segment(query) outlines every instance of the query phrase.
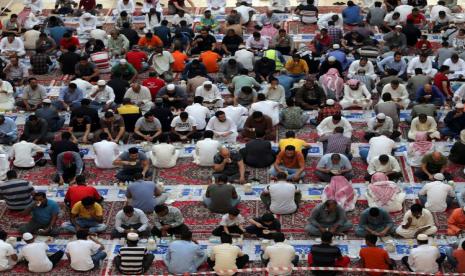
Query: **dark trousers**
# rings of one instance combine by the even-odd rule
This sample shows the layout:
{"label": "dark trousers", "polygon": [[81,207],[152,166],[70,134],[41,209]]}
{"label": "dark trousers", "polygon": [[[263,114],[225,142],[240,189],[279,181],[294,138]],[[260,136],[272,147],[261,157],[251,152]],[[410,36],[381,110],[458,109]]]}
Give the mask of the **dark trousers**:
{"label": "dark trousers", "polygon": [[[227,227],[230,234],[243,234],[244,232],[236,225],[232,226],[229,226]],[[224,227],[220,225],[212,231],[212,235],[217,236],[221,236],[224,232]]]}
{"label": "dark trousers", "polygon": [[284,47],[276,46],[275,49],[280,52],[281,52],[281,54],[285,55],[289,55],[290,53],[291,48],[290,46],[288,47]]}
{"label": "dark trousers", "polygon": [[[122,169],[116,174],[116,178],[120,181],[123,182],[130,181],[134,181],[134,175],[137,173],[142,173],[143,170],[141,166],[140,168],[130,169]],[[146,173],[144,178],[148,178],[152,176],[153,172],[153,168],[149,168]]]}
{"label": "dark trousers", "polygon": [[[408,262],[408,256],[403,256],[401,260],[404,265],[406,266],[409,271],[413,272],[413,271],[409,265]],[[446,257],[446,255],[442,253],[441,252],[441,256],[435,261],[437,262],[439,266],[441,266]]]}
{"label": "dark trousers", "polygon": [[[425,174],[421,168],[415,171],[414,174],[420,180],[424,181],[428,181],[429,179],[428,175],[426,173]],[[452,180],[452,176],[451,174],[447,172],[444,172],[442,173],[447,181]],[[437,173],[439,173],[439,171],[434,171],[428,168],[427,168],[429,172],[433,175]]]}
{"label": "dark trousers", "polygon": [[[62,176],[65,183],[69,183],[76,175],[76,165],[73,164],[71,167],[67,168],[63,168],[63,174]],[[59,182],[59,178],[60,179],[58,174],[56,174],[54,178],[54,182]],[[85,164],[83,163],[82,173],[84,172],[85,168]]]}
{"label": "dark trousers", "polygon": [[[167,231],[169,235],[172,235],[179,236],[184,232],[189,230],[189,229],[185,224],[181,224],[181,225],[177,227],[171,228]],[[162,233],[160,229],[159,229],[154,226],[151,231],[152,235],[159,237],[159,238],[162,237]]]}
{"label": "dark trousers", "polygon": [[[245,266],[249,261],[249,256],[246,254],[242,255],[244,256],[238,257],[236,259],[236,266],[240,269],[244,268]],[[209,266],[212,270],[215,265],[215,261],[213,261],[209,258],[208,257],[207,262]]]}
{"label": "dark trousers", "polygon": [[[184,141],[191,140],[199,140],[202,136],[202,134],[198,132],[195,132],[189,135],[186,135],[190,132],[188,131],[178,131],[178,133],[184,136],[187,136],[187,140]],[[171,132],[169,135],[170,142],[173,142],[182,141],[180,137],[176,134]]]}
{"label": "dark trousers", "polygon": [[274,236],[273,233],[265,234],[264,235],[263,230],[267,230],[265,229],[256,227],[255,225],[250,225],[245,228],[246,232],[250,234],[255,235],[259,238],[269,239],[273,239]]}
{"label": "dark trousers", "polygon": [[[154,259],[154,255],[152,254],[146,254],[143,259],[142,266],[143,272],[145,272],[149,270],[152,264]],[[114,263],[117,269],[120,273],[124,273],[123,272],[121,269],[121,256],[116,256],[114,259]]]}

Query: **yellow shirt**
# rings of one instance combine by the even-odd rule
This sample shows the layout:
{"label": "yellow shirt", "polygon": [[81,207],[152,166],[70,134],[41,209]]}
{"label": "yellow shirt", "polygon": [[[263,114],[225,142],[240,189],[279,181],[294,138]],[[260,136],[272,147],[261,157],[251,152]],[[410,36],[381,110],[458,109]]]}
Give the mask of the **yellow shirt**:
{"label": "yellow shirt", "polygon": [[289,74],[308,74],[309,70],[308,66],[305,60],[301,59],[296,64],[292,58],[286,62],[285,67]]}
{"label": "yellow shirt", "polygon": [[78,201],[73,207],[71,211],[72,215],[77,215],[77,217],[81,218],[90,219],[88,218],[102,217],[103,215],[103,209],[100,204],[96,203],[95,202],[93,207],[89,209],[87,209],[83,206],[81,201]]}
{"label": "yellow shirt", "polygon": [[122,115],[129,114],[136,114],[140,113],[140,110],[138,106],[134,105],[130,104],[132,105],[121,105],[118,109],[117,107],[118,114]]}
{"label": "yellow shirt", "polygon": [[290,145],[294,146],[297,151],[301,151],[307,143],[304,140],[296,138],[284,138],[279,141],[279,147],[281,151],[284,151],[285,147],[289,145]]}

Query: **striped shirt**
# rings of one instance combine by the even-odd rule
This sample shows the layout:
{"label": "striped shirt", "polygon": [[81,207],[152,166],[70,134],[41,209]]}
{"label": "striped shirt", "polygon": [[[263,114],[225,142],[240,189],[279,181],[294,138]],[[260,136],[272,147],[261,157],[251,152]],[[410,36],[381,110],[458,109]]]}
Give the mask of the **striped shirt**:
{"label": "striped shirt", "polygon": [[346,137],[342,134],[338,133],[330,134],[327,138],[327,146],[325,154],[326,153],[332,153],[347,154],[350,150],[351,143],[351,139]]}
{"label": "striped shirt", "polygon": [[0,184],[0,198],[5,199],[8,209],[13,210],[22,210],[28,207],[32,202],[32,197],[31,193],[35,190],[32,185],[29,181],[18,179],[13,179],[3,182],[5,183]]}
{"label": "striped shirt", "polygon": [[120,269],[123,274],[139,274],[143,273],[143,263],[144,257],[146,253],[146,247],[122,247],[119,253],[121,260]]}

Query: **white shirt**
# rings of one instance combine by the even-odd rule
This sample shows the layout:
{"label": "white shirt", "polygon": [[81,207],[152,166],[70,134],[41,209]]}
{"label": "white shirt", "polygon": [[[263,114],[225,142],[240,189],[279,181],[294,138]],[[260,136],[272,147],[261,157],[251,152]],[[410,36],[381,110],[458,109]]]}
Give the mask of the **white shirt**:
{"label": "white shirt", "polygon": [[424,207],[433,212],[444,212],[447,208],[446,200],[448,196],[451,197],[455,197],[455,193],[452,186],[440,181],[436,181],[425,184],[419,192],[419,195],[427,195],[427,201]]}
{"label": "white shirt", "polygon": [[368,164],[368,166],[367,170],[370,175],[372,175],[377,172],[381,172],[385,173],[390,172],[399,172],[401,171],[400,166],[396,158],[390,155],[388,155],[389,159],[387,163],[386,164],[382,164],[379,160],[379,156],[377,156],[373,157],[371,161]]}
{"label": "white shirt", "polygon": [[251,49],[251,48],[255,49],[259,49],[264,50],[268,49],[269,45],[269,41],[263,36],[261,36],[259,40],[254,40],[256,39],[252,36],[250,36],[245,40],[246,49]]}
{"label": "white shirt", "polygon": [[280,181],[276,183],[269,186],[268,187],[271,199],[270,211],[275,214],[280,214],[284,215],[286,214],[290,214],[296,211],[297,207],[295,203],[294,198],[296,190],[296,186],[290,183],[284,181]]}
{"label": "white shirt", "polygon": [[20,141],[22,142],[15,143],[12,148],[11,157],[14,158],[13,164],[18,167],[23,168],[29,168],[34,166],[35,162],[33,156],[38,152],[44,152],[44,149],[37,145],[36,144],[25,141]]}
{"label": "white shirt", "polygon": [[435,226],[434,220],[432,215],[430,211],[427,209],[423,208],[422,211],[422,215],[418,218],[414,217],[409,209],[404,216],[401,225],[406,225],[408,221],[410,217],[412,221],[410,225],[409,230],[412,230],[419,229],[426,226]]}
{"label": "white shirt", "polygon": [[236,125],[230,118],[226,117],[226,120],[223,122],[219,121],[217,117],[215,116],[210,119],[206,127],[206,130],[211,130],[217,133],[223,133],[231,131],[233,132],[237,132],[237,128]]}
{"label": "white shirt", "polygon": [[449,15],[451,14],[451,10],[448,7],[440,5],[435,5],[431,7],[430,16],[432,18],[437,18],[439,16],[439,12],[441,11],[445,11],[447,15]]}
{"label": "white shirt", "polygon": [[151,102],[152,102],[150,91],[146,86],[140,86],[140,88],[139,92],[136,93],[131,86],[125,93],[124,98],[130,98],[132,102],[138,104],[139,102],[143,102],[145,104]]}
{"label": "white shirt", "polygon": [[16,252],[12,245],[2,240],[0,240],[0,271],[2,271],[6,270],[10,268],[9,263],[9,257],[16,254]]}
{"label": "white shirt", "polygon": [[96,156],[94,160],[95,163],[98,168],[107,169],[114,168],[113,163],[113,162],[119,155],[119,148],[118,146],[115,142],[104,140],[101,141],[93,144],[93,147],[95,155]]}
{"label": "white shirt", "polygon": [[371,138],[369,141],[370,148],[369,151],[367,158],[367,163],[371,162],[373,158],[383,154],[391,155],[392,150],[395,148],[395,142],[391,139],[383,135],[380,136]]}
{"label": "white shirt", "polygon": [[360,64],[360,60],[354,60],[350,65],[348,71],[348,76],[351,77],[358,74],[358,71],[361,69],[365,70],[365,75],[370,76],[370,77],[376,74],[374,72],[374,67],[372,62],[371,61],[367,61],[366,65],[362,67]]}
{"label": "white shirt", "polygon": [[39,38],[41,32],[33,29],[32,29],[25,32],[23,37],[24,39],[24,44],[26,49],[30,49],[35,50],[36,48],[36,42]]}
{"label": "white shirt", "polygon": [[210,110],[206,107],[198,103],[194,103],[191,105],[186,107],[185,111],[189,114],[189,116],[193,117],[197,125],[197,129],[199,130],[203,130],[206,126],[206,121],[210,116]]}
{"label": "white shirt", "polygon": [[251,114],[255,112],[255,111],[259,111],[271,118],[273,126],[279,124],[279,103],[269,100],[263,100],[265,101],[260,101],[256,102],[251,105],[249,113]]}
{"label": "white shirt", "polygon": [[399,18],[401,22],[406,22],[407,18],[408,15],[412,13],[413,7],[414,6],[408,5],[398,5],[394,10],[394,12],[398,12],[400,15],[401,16]]}
{"label": "white shirt", "polygon": [[124,3],[123,0],[119,0],[117,6],[118,14],[119,14],[123,11],[125,11],[130,15],[134,13],[135,9],[135,8],[134,4],[132,0],[129,0],[127,4]]}
{"label": "white shirt", "polygon": [[232,275],[235,273],[224,272],[226,273],[219,273],[219,271],[237,269],[236,258],[243,255],[241,249],[237,246],[227,243],[217,245],[213,247],[211,252],[210,259],[215,262],[214,271],[219,275]]}
{"label": "white shirt", "polygon": [[209,10],[210,8],[210,11],[213,7],[215,10],[223,8],[223,10],[226,6],[226,1],[224,0],[207,0],[207,5]]}
{"label": "white shirt", "polygon": [[286,104],[285,94],[285,90],[283,86],[279,84],[278,85],[276,88],[272,88],[270,84],[268,85],[267,85],[262,93],[266,95],[267,100],[270,100],[278,103],[283,106],[287,105]]}
{"label": "white shirt", "polygon": [[187,25],[187,26],[192,25],[193,21],[192,17],[188,14],[184,14],[184,15],[185,16],[181,17],[177,14],[173,16],[172,20],[172,24],[175,25],[179,25],[182,20],[186,21]]}
{"label": "white shirt", "polygon": [[346,84],[344,86],[344,93],[343,100],[348,101],[351,103],[355,100],[359,101],[362,100],[369,100],[371,99],[371,95],[370,93],[364,84],[360,83],[358,89],[354,90],[355,89],[350,88],[350,86]]}
{"label": "white shirt", "polygon": [[458,102],[462,101],[465,97],[465,83],[463,84],[455,91],[454,95],[454,99],[457,103]]}
{"label": "white shirt", "polygon": [[336,21],[334,26],[342,30],[343,28],[343,19],[342,14],[332,13],[327,13],[325,14],[319,14],[319,18],[317,22],[318,27],[320,30],[324,28],[328,28],[328,22],[331,21],[332,21],[332,16],[334,15],[338,15],[339,17],[340,18]]}
{"label": "white shirt", "polygon": [[421,68],[423,73],[427,75],[429,75],[432,71],[432,63],[430,59],[428,57],[425,62],[421,62],[419,57],[413,57],[409,62],[407,68],[407,73],[413,75],[415,74],[415,69],[417,68]]}
{"label": "white shirt", "polygon": [[386,84],[385,84],[382,90],[381,95],[385,94],[386,93],[390,93],[392,97],[392,99],[396,99],[405,100],[409,98],[409,95],[407,90],[404,84],[399,84],[397,88],[397,89],[394,90],[391,85],[390,83]]}
{"label": "white shirt", "polygon": [[[283,242],[279,242],[275,244],[267,247],[266,248],[263,255],[264,260],[269,259],[267,267],[269,268],[288,267],[294,267],[292,262],[295,257],[295,250],[293,246],[289,244]],[[291,275],[292,270],[276,271],[271,270],[269,275]]]}
{"label": "white shirt", "polygon": [[79,19],[79,28],[83,31],[90,31],[97,28],[98,19],[94,16],[92,16],[88,19],[85,19],[82,14],[82,16]]}
{"label": "white shirt", "polygon": [[211,102],[212,102],[215,100],[222,100],[222,97],[220,92],[218,88],[215,84],[213,84],[210,90],[206,90],[203,85],[196,88],[195,95],[195,96],[199,96],[203,97],[204,101]]}
{"label": "white shirt", "polygon": [[221,219],[220,224],[222,226],[236,226],[240,225],[245,222],[245,220],[241,214],[240,214],[237,216],[232,220],[230,219],[229,214],[224,214]]}
{"label": "white shirt", "polygon": [[410,130],[411,133],[414,134],[419,131],[428,132],[433,132],[437,131],[437,124],[433,117],[429,116],[427,116],[427,120],[424,124],[420,122],[418,117],[414,118],[411,123]]}
{"label": "white shirt", "polygon": [[235,9],[241,17],[242,24],[248,23],[250,19],[249,12],[252,11],[256,13],[258,11],[248,6],[242,5],[240,6],[235,8]]}
{"label": "white shirt", "polygon": [[151,152],[149,152],[149,157],[151,158],[152,162],[153,165],[160,168],[169,168],[175,166],[177,160],[176,149],[172,144],[162,143],[154,145],[153,144]]}
{"label": "white shirt", "polygon": [[109,87],[111,86],[106,85],[104,89],[103,87],[103,90],[99,90],[99,86],[94,86],[91,93],[92,96],[95,92],[96,94],[93,99],[93,100],[99,102],[99,103],[112,104],[110,103],[114,102],[115,96],[113,88]]}
{"label": "white shirt", "polygon": [[2,52],[4,51],[19,52],[17,53],[23,52],[25,51],[24,46],[24,44],[21,38],[17,37],[15,37],[13,41],[11,43],[8,41],[8,37],[5,37],[0,40],[0,49]]}
{"label": "white shirt", "polygon": [[244,68],[250,71],[253,70],[254,58],[254,54],[246,49],[238,49],[240,50],[236,51],[234,57],[238,63],[242,64]]}
{"label": "white shirt", "polygon": [[186,121],[182,121],[179,115],[173,118],[173,119],[170,126],[176,130],[174,131],[182,131],[182,132],[186,131],[190,131],[195,127],[197,126],[196,121],[193,117],[189,116],[188,117]]}
{"label": "white shirt", "polygon": [[70,261],[70,265],[72,269],[79,271],[88,271],[94,268],[94,264],[91,257],[93,255],[102,247],[93,241],[89,240],[76,240],[74,241],[68,242],[66,248],[65,252],[70,255],[71,260]]}
{"label": "white shirt", "polygon": [[383,131],[387,131],[392,132],[393,130],[393,120],[388,116],[387,115],[382,125],[379,127],[375,129],[376,124],[378,123],[378,119],[375,117],[368,119],[367,123],[367,127],[368,131],[377,133],[381,134]]}
{"label": "white shirt", "polygon": [[443,65],[445,65],[449,66],[450,71],[457,72],[461,72],[465,71],[465,62],[463,59],[459,58],[459,59],[456,63],[452,62],[451,58],[449,58],[444,61]]}
{"label": "white shirt", "polygon": [[248,116],[248,109],[245,107],[239,104],[236,106],[230,105],[224,108],[220,109],[221,111],[225,112],[226,116],[235,122],[240,122],[242,116]]}
{"label": "white shirt", "polygon": [[343,127],[344,129],[344,134],[342,134],[346,137],[351,138],[352,132],[352,127],[350,123],[346,118],[342,117],[340,121],[336,124],[333,123],[332,116],[324,119],[323,119],[317,127],[317,132],[319,136],[320,136],[333,133],[335,128],[339,126]]}
{"label": "white shirt", "polygon": [[93,85],[89,82],[85,80],[78,78],[70,82],[76,84],[76,85],[84,94],[84,98],[89,98],[93,88]]}
{"label": "white shirt", "polygon": [[149,226],[149,222],[147,217],[145,213],[140,209],[136,208],[134,208],[134,212],[132,216],[130,217],[126,216],[126,215],[123,210],[118,211],[118,212],[115,217],[115,228],[118,232],[122,233],[126,230],[120,226],[125,225],[127,226],[137,224],[141,224],[141,226],[137,229],[135,229],[139,232],[145,231],[148,227]]}
{"label": "white shirt", "polygon": [[48,245],[43,242],[33,242],[35,243],[27,244],[21,248],[20,252],[20,256],[24,258],[28,263],[28,270],[32,272],[41,273],[48,272],[52,270],[53,266],[52,262],[49,259],[47,255]]}
{"label": "white shirt", "polygon": [[154,54],[152,59],[154,71],[155,70],[159,76],[166,72],[171,70],[170,69],[171,65],[174,61],[174,59],[170,52],[166,51],[162,51],[162,53],[158,54]]}
{"label": "white shirt", "polygon": [[439,268],[436,260],[440,257],[440,253],[437,247],[425,244],[412,249],[408,258],[408,263],[413,272],[435,273],[438,272]]}
{"label": "white shirt", "polygon": [[394,20],[392,17],[394,13],[394,10],[393,12],[387,13],[384,18],[384,22],[388,23],[386,24],[392,27],[399,24],[400,26],[402,22],[400,16],[398,19]]}
{"label": "white shirt", "polygon": [[212,138],[206,138],[202,140],[201,140],[196,143],[194,157],[195,155],[194,161],[197,165],[202,166],[213,166],[214,162],[213,163],[214,157],[218,151],[218,149],[221,145],[219,141],[211,139]]}

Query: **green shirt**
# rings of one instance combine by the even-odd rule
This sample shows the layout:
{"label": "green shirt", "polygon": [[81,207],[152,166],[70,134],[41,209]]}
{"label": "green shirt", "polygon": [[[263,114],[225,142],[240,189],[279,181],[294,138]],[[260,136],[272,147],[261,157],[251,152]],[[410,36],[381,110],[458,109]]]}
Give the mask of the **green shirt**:
{"label": "green shirt", "polygon": [[432,154],[426,154],[422,159],[422,163],[425,164],[426,164],[427,168],[428,171],[433,174],[435,173],[439,173],[441,170],[447,163],[448,162],[446,157],[442,155],[440,159],[436,161],[436,160],[433,159]]}

